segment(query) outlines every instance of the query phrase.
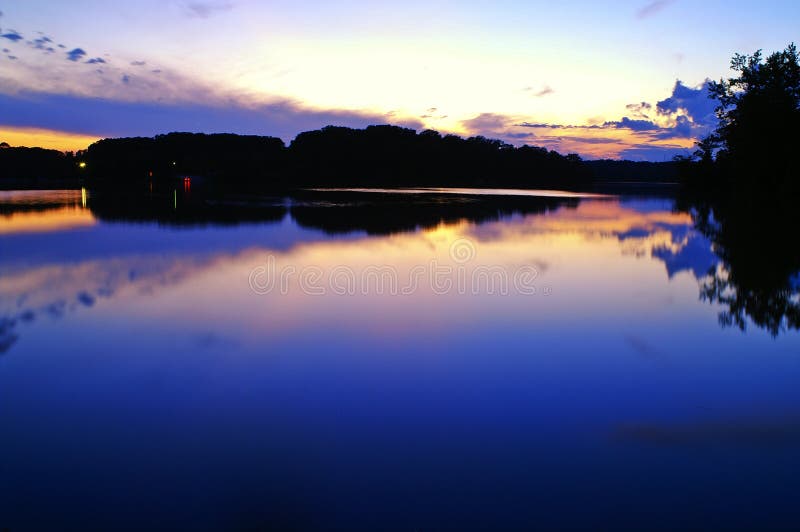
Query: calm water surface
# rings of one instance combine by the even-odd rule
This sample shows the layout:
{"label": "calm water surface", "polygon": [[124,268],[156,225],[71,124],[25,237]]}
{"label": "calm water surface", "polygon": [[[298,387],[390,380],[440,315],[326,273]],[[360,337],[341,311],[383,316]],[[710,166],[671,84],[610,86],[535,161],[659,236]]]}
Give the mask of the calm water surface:
{"label": "calm water surface", "polygon": [[[699,297],[709,277],[728,275],[719,249],[671,199],[545,195],[476,197],[465,192],[411,194],[313,193],[301,197],[204,199],[186,189],[137,199],[106,198],[84,191],[0,192],[0,529],[257,529],[429,530],[565,528],[786,528],[796,521],[800,482],[800,337],[792,326],[762,327],[745,313],[746,331],[730,324],[728,303]],[[797,275],[787,301],[797,306]]]}

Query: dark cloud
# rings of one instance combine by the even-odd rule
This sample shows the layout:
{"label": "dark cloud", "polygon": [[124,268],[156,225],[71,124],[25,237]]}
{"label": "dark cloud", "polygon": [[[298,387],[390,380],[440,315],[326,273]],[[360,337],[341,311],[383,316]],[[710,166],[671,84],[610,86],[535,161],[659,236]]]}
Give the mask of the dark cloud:
{"label": "dark cloud", "polygon": [[695,124],[706,126],[715,126],[717,121],[715,114],[716,102],[711,99],[709,87],[710,81],[706,81],[698,88],[687,87],[682,81],[678,80],[673,88],[672,95],[668,98],[657,103],[656,108],[659,114],[666,115],[677,113],[683,111],[690,117]]}
{"label": "dark cloud", "polygon": [[143,61],[134,61],[129,64],[132,66],[145,66],[147,62]]}
{"label": "dark cloud", "polygon": [[659,126],[651,121],[631,119],[628,117],[623,117],[620,121],[606,122],[603,126],[618,129],[627,129],[639,132],[660,130]]}
{"label": "dark cloud", "polygon": [[531,132],[515,132],[513,133],[508,133],[504,135],[507,138],[517,140],[532,139],[537,138],[535,134]]}
{"label": "dark cloud", "polygon": [[419,121],[395,119],[379,114],[350,111],[309,109],[290,101],[281,101],[258,105],[233,104],[229,101],[216,105],[199,103],[153,103],[114,101],[106,99],[42,93],[19,93],[11,95],[0,93],[0,108],[4,109],[3,121],[7,126],[22,127],[37,127],[96,136],[148,136],[171,131],[204,132],[231,132],[243,134],[274,135],[290,141],[299,132],[316,129],[332,124],[360,128],[368,125],[389,123],[417,129],[423,127]]}
{"label": "dark cloud", "polygon": [[23,39],[23,36],[21,35],[17,32],[13,30],[9,30],[7,33],[0,35],[0,38],[3,38],[9,40],[13,42],[17,42]]}
{"label": "dark cloud", "polygon": [[53,47],[50,45],[54,42],[48,36],[42,36],[27,43],[31,46],[36,49],[45,51],[50,52],[54,51]]}
{"label": "dark cloud", "polygon": [[82,49],[80,48],[76,48],[66,53],[68,61],[77,62],[88,54]]}
{"label": "dark cloud", "polygon": [[640,19],[644,19],[654,15],[661,11],[667,7],[676,0],[655,0],[645,5],[637,11],[636,16]]}
{"label": "dark cloud", "polygon": [[585,137],[569,136],[569,140],[580,143],[585,144],[601,145],[606,144],[616,144],[619,142],[618,139],[613,138],[591,137]]}
{"label": "dark cloud", "polygon": [[527,122],[523,122],[515,125],[522,127],[541,129],[602,129],[609,126],[589,125],[575,125],[561,124],[543,123]]}
{"label": "dark cloud", "polygon": [[652,109],[652,104],[645,102],[639,102],[641,103],[629,104],[625,106],[629,110],[642,112],[644,111],[648,111]]}
{"label": "dark cloud", "polygon": [[649,120],[650,118],[649,113],[653,110],[653,105],[647,102],[641,102],[637,103],[631,104],[626,105],[626,109],[632,113],[635,118],[640,119],[645,119]]}
{"label": "dark cloud", "polygon": [[[682,81],[678,80],[673,88],[671,97],[659,102],[654,106],[646,101],[627,105],[626,107],[635,117],[623,117],[619,120],[606,122],[601,125],[577,125],[538,123],[523,123],[518,125],[522,127],[556,129],[624,129],[641,133],[649,133],[654,140],[681,139],[699,138],[706,135],[716,127],[715,104],[710,97],[708,81],[696,88],[686,86]],[[660,116],[672,119],[674,123],[669,126],[661,126],[649,118],[649,113],[654,110]]]}
{"label": "dark cloud", "polygon": [[87,61],[85,62],[88,64],[104,64],[107,62],[102,58],[97,57],[99,58],[94,58]]}
{"label": "dark cloud", "polygon": [[131,78],[127,75],[123,75],[121,79],[122,83],[127,84],[129,84],[131,80]]}

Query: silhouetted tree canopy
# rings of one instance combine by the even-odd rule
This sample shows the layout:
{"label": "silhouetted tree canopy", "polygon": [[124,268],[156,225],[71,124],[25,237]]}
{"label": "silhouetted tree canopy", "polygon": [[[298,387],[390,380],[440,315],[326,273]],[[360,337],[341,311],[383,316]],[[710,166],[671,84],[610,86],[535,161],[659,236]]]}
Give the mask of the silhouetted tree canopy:
{"label": "silhouetted tree canopy", "polygon": [[720,122],[715,132],[699,143],[696,154],[707,167],[716,151],[718,167],[714,170],[723,178],[758,182],[762,185],[777,184],[796,179],[795,154],[800,136],[800,63],[796,46],[792,43],[785,50],[771,54],[765,59],[760,50],[751,55],[736,54],[732,59],[731,68],[737,76],[710,83],[710,93],[719,103],[716,112]]}
{"label": "silhouetted tree canopy", "polygon": [[76,164],[74,154],[40,148],[12,147],[3,141],[0,145],[0,178],[11,180],[29,180],[29,181],[46,179],[55,180],[76,176]]}

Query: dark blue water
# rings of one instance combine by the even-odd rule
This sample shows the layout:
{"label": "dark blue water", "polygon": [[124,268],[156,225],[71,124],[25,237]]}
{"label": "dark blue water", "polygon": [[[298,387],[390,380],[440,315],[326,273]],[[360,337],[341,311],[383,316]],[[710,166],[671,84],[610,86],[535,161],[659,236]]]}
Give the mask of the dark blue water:
{"label": "dark blue water", "polygon": [[[798,305],[797,276],[788,278],[787,308],[761,315],[753,303],[737,314],[745,289],[736,301],[700,297],[711,278],[742,281],[741,268],[669,198],[557,197],[483,201],[465,193],[384,202],[369,195],[341,196],[218,203],[168,195],[133,208],[75,193],[1,193],[5,212],[0,219],[0,530],[131,529],[251,530],[678,529],[789,529],[797,520],[800,483],[800,336],[791,321],[791,304]],[[741,314],[746,329],[725,317]]]}

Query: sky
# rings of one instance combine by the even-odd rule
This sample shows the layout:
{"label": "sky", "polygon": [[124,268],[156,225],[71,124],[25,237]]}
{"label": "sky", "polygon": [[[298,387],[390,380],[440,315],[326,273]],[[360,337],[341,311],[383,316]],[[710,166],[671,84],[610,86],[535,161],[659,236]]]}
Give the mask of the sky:
{"label": "sky", "polygon": [[750,1],[620,0],[616,2],[508,0],[303,1],[265,0],[141,0],[126,3],[94,0],[0,0],[0,142],[69,150],[82,149],[101,137],[152,135],[172,131],[225,132],[279,136],[288,143],[297,133],[333,124],[354,127],[387,123],[466,136],[481,135],[596,158],[618,158],[660,161],[693,151],[694,142],[715,127],[714,104],[707,96],[707,80],[730,75],[728,67],[732,54],[779,50],[797,38],[800,25],[800,2],[785,0]]}

